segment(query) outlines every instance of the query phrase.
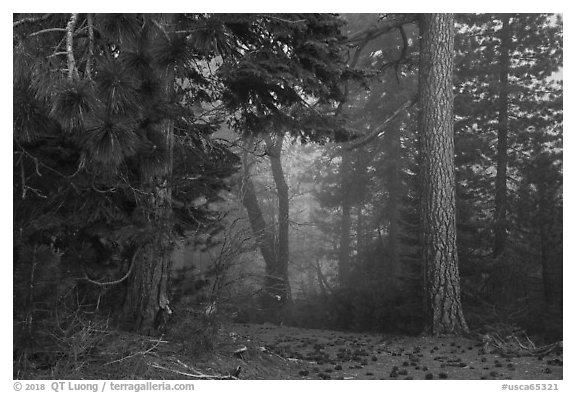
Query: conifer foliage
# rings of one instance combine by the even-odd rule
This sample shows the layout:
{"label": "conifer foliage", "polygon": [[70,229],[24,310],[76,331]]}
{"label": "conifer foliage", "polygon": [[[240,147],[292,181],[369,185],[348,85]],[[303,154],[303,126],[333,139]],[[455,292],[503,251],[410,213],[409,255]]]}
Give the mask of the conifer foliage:
{"label": "conifer foliage", "polygon": [[14,182],[15,295],[15,321],[30,331],[36,322],[35,311],[39,298],[38,268],[55,270],[45,276],[55,286],[59,279],[70,280],[69,290],[80,296],[52,296],[54,304],[71,299],[84,299],[73,307],[111,311],[126,328],[147,334],[160,330],[167,315],[171,314],[169,288],[170,254],[176,237],[192,229],[197,233],[211,233],[219,227],[212,205],[219,200],[219,191],[230,187],[229,176],[238,169],[238,156],[209,136],[226,121],[242,133],[268,133],[270,124],[282,122],[289,131],[306,139],[317,139],[334,132],[321,112],[339,95],[338,82],[342,76],[339,46],[341,21],[333,15],[180,14],[176,15],[135,14],[14,14],[14,173],[18,175]]}

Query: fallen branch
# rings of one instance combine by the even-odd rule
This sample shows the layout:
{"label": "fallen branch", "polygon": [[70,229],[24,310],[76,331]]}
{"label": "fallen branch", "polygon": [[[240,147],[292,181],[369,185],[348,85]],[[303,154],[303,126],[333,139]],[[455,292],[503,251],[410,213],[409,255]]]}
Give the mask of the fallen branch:
{"label": "fallen branch", "polygon": [[145,355],[151,352],[155,349],[162,343],[166,343],[166,341],[162,340],[163,336],[162,336],[157,340],[152,340],[150,341],[155,341],[154,345],[148,349],[144,351],[140,351],[129,355],[119,359],[105,363],[104,366],[112,364],[121,362],[133,357],[140,355]]}
{"label": "fallen branch", "polygon": [[149,363],[149,365],[156,368],[174,373],[180,375],[186,376],[191,378],[207,380],[237,380],[238,378],[231,375],[209,375],[200,373],[194,374],[181,371],[177,370],[170,369],[162,366],[156,363]]}
{"label": "fallen branch", "polygon": [[[537,347],[535,345],[523,331],[516,333],[516,332],[509,335],[504,338],[497,332],[493,332],[482,335],[483,349],[485,353],[496,352],[506,356],[544,356],[552,352],[564,349],[563,348],[563,342],[559,341],[545,346]],[[518,336],[521,332],[524,336],[526,342],[523,343],[521,339]],[[493,349],[489,350],[491,346]]]}

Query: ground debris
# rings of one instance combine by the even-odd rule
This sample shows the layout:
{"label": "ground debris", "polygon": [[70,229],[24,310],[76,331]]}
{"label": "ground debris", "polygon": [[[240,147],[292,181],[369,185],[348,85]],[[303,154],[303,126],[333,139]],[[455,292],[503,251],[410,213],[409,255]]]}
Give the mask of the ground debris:
{"label": "ground debris", "polygon": [[562,352],[563,348],[563,342],[559,341],[543,346],[536,346],[523,329],[507,325],[499,325],[497,326],[487,326],[486,333],[482,334],[478,334],[482,342],[482,346],[484,353],[497,353],[507,357],[536,356],[542,357],[555,351]]}

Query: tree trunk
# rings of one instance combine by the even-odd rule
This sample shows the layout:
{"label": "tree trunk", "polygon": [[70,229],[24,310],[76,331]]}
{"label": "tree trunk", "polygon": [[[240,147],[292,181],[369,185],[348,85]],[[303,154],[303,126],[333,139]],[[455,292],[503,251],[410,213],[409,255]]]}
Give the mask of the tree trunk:
{"label": "tree trunk", "polygon": [[340,244],[338,256],[338,275],[340,286],[345,287],[348,283],[350,268],[350,244],[351,222],[351,210],[350,191],[348,185],[348,181],[351,171],[350,153],[344,149],[342,152],[342,160],[340,168],[341,185],[342,201],[341,205],[342,209],[342,214],[340,230]]}
{"label": "tree trunk", "polygon": [[356,245],[357,255],[360,255],[366,246],[365,223],[365,219],[363,213],[363,203],[359,203],[356,207],[357,214],[356,235]]}
{"label": "tree trunk", "polygon": [[401,183],[400,176],[400,167],[399,162],[401,157],[400,150],[400,129],[394,126],[390,131],[390,151],[391,169],[390,186],[388,192],[387,214],[389,221],[388,248],[389,256],[390,272],[392,276],[398,276],[401,274],[399,243],[399,221],[400,217],[399,210],[399,203]]}
{"label": "tree trunk", "polygon": [[506,14],[502,19],[503,25],[500,31],[501,51],[500,56],[499,93],[498,104],[499,108],[498,123],[497,165],[497,171],[495,185],[495,206],[494,229],[494,240],[493,257],[497,257],[504,252],[506,244],[507,232],[507,175],[508,123],[508,78],[510,66],[509,51],[511,46],[511,42],[509,22],[509,18]]}
{"label": "tree trunk", "polygon": [[[173,165],[174,137],[174,119],[166,119],[160,124],[167,148],[166,157],[156,172],[155,179],[155,190],[151,198],[150,203],[152,214],[148,217],[155,222],[155,227],[159,228],[158,235],[154,242],[141,248],[139,258],[135,258],[132,276],[128,282],[127,293],[123,309],[125,319],[129,322],[128,328],[141,334],[150,335],[157,334],[164,326],[167,318],[172,312],[169,306],[169,280],[172,263],[171,229],[172,219],[172,197],[171,180]],[[169,103],[174,96],[175,70],[173,66],[168,66],[163,75],[164,93]],[[163,17],[161,23],[169,29],[173,18],[172,14]]]}
{"label": "tree trunk", "polygon": [[[281,250],[275,239],[275,232],[273,228],[267,226],[259,203],[254,185],[250,177],[250,161],[247,153],[253,148],[253,144],[250,140],[246,145],[242,160],[243,166],[243,179],[241,196],[242,202],[247,212],[252,230],[257,244],[262,254],[265,264],[265,275],[262,301],[263,307],[274,320],[282,317],[284,306],[291,300],[287,266],[288,257],[287,236],[287,228],[283,228],[282,238],[286,239],[286,243]],[[279,195],[279,205],[281,202],[285,218],[284,223],[288,225],[288,218],[286,212],[288,199],[286,185],[286,198],[280,202],[281,197]],[[282,253],[285,264],[281,264],[279,257]]]}
{"label": "tree trunk", "polygon": [[276,257],[274,274],[271,278],[274,282],[273,284],[279,287],[277,295],[281,297],[279,301],[280,305],[284,306],[291,303],[291,293],[288,274],[289,252],[289,205],[288,186],[285,179],[281,162],[281,155],[284,135],[276,135],[274,140],[268,135],[265,140],[267,147],[267,151],[278,196],[278,227],[276,249]]}
{"label": "tree trunk", "polygon": [[538,164],[537,169],[539,173],[536,179],[537,213],[537,222],[540,245],[540,258],[542,269],[544,296],[549,320],[552,324],[550,331],[557,333],[561,337],[562,330],[563,310],[563,241],[562,237],[563,229],[562,205],[561,198],[561,180],[553,163],[553,159],[542,152],[545,141],[544,135],[540,135],[535,141],[534,158]]}
{"label": "tree trunk", "polygon": [[165,239],[159,239],[154,243],[143,247],[138,251],[139,257],[135,258],[132,275],[129,281],[123,311],[123,318],[127,329],[145,335],[155,335],[162,329],[166,318],[171,312],[169,307],[168,286],[171,264],[171,250]]}
{"label": "tree trunk", "polygon": [[[341,287],[347,286],[349,280],[350,268],[350,255],[351,213],[351,202],[349,186],[349,180],[351,176],[351,152],[346,148],[342,148],[342,159],[340,169],[340,181],[342,201],[341,203],[342,211],[342,216],[340,230],[340,244],[338,254],[338,278]],[[347,66],[351,69],[354,69],[359,61],[361,53],[370,40],[367,36],[356,48],[354,55]],[[346,107],[346,103],[349,93],[349,81],[345,81],[345,85],[344,98],[340,103],[336,111],[336,117],[341,116]]]}
{"label": "tree trunk", "polygon": [[425,315],[426,331],[431,334],[460,333],[469,331],[462,312],[456,240],[455,191],[453,121],[453,90],[452,78],[454,47],[454,20],[452,14],[422,14],[420,23],[421,37],[419,86],[419,100],[421,107],[419,122],[419,130],[422,140],[422,201],[421,205],[422,227],[422,251],[425,273]]}

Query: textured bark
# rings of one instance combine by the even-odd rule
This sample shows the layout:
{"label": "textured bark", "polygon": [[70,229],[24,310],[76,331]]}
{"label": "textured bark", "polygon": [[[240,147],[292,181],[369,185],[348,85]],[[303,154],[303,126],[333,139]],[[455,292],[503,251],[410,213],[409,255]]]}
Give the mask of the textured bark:
{"label": "textured bark", "polygon": [[419,122],[419,131],[421,135],[422,151],[421,185],[422,253],[425,268],[425,320],[427,332],[431,334],[460,333],[468,331],[461,305],[456,235],[455,196],[453,106],[452,76],[454,49],[454,19],[452,14],[423,14],[421,18],[421,41],[419,87],[419,100],[421,107]]}
{"label": "textured bark", "polygon": [[494,241],[493,256],[496,257],[503,253],[506,245],[507,231],[507,170],[508,128],[508,93],[509,95],[508,81],[510,65],[510,60],[509,53],[511,45],[511,38],[509,22],[509,17],[505,14],[503,18],[503,26],[500,32],[501,49],[500,56],[499,92],[498,105],[499,109],[498,126],[497,163],[496,161],[497,171],[495,185],[495,206],[494,229]]}
{"label": "textured bark", "polygon": [[165,322],[164,318],[170,313],[168,298],[168,279],[171,265],[170,250],[164,240],[160,239],[158,241],[141,249],[138,257],[134,260],[135,265],[129,283],[123,310],[123,318],[127,329],[146,335],[152,335],[157,334]]}
{"label": "textured bark", "polygon": [[350,192],[347,180],[351,174],[350,152],[343,150],[342,155],[342,160],[340,168],[342,203],[341,201],[342,213],[340,232],[340,244],[338,256],[338,275],[340,286],[346,286],[348,282],[350,269],[350,249],[351,217],[351,203]]}

